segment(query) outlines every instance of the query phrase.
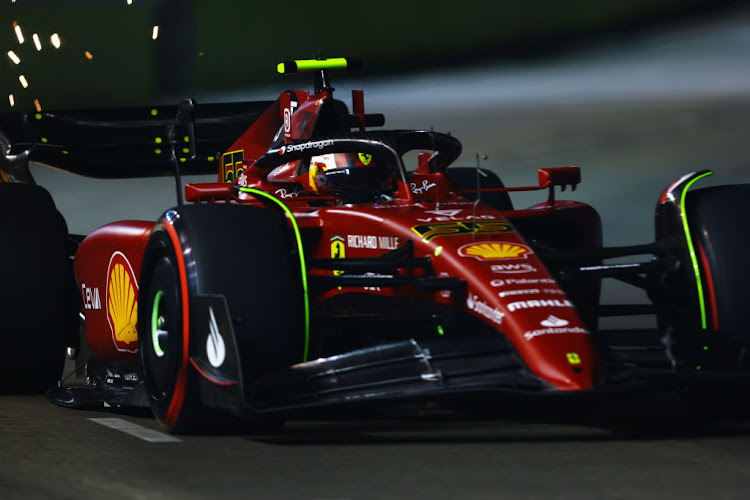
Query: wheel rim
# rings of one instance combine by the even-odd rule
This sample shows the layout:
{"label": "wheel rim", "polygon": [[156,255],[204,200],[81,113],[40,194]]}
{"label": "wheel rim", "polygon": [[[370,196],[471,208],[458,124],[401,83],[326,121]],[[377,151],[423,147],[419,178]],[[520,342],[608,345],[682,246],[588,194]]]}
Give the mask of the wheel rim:
{"label": "wheel rim", "polygon": [[165,413],[169,404],[177,381],[181,352],[181,303],[179,297],[176,271],[171,260],[163,256],[155,265],[147,292],[151,314],[141,347],[146,389],[156,412],[159,408]]}
{"label": "wheel rim", "polygon": [[160,308],[164,294],[164,290],[158,290],[156,293],[152,309],[151,322],[151,345],[155,355],[159,358],[163,357],[165,354],[163,347],[168,341],[169,335],[169,330],[167,329],[166,320],[164,313]]}

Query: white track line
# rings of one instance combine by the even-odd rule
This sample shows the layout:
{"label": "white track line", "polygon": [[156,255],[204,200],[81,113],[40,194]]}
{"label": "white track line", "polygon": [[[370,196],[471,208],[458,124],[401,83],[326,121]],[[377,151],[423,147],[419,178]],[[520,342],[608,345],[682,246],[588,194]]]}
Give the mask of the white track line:
{"label": "white track line", "polygon": [[136,437],[149,442],[179,442],[182,440],[175,437],[164,433],[141,426],[120,418],[89,418],[91,421]]}

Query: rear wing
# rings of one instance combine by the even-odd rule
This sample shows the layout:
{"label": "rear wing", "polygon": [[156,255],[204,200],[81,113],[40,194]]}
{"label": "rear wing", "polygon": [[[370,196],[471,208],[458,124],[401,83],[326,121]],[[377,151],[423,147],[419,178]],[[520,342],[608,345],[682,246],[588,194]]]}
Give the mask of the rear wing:
{"label": "rear wing", "polygon": [[[274,101],[248,102],[191,105],[189,120],[178,119],[178,112],[184,112],[182,105],[18,113],[0,115],[0,143],[7,142],[10,148],[8,155],[21,155],[28,151],[30,160],[86,176],[100,178],[144,177],[173,175],[172,145],[183,175],[218,173],[221,154],[257,120]],[[7,153],[6,145],[0,144],[0,156]]]}

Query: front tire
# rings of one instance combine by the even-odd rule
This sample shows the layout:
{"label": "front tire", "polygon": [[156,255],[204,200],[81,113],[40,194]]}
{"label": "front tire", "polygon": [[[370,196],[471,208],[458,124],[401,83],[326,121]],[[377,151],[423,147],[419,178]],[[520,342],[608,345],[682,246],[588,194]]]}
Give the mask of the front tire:
{"label": "front tire", "polygon": [[203,295],[220,295],[225,298],[231,316],[232,328],[239,353],[242,379],[248,382],[266,373],[301,361],[304,342],[303,329],[301,271],[299,256],[295,253],[286,219],[278,213],[258,207],[223,204],[186,205],[168,211],[155,226],[145,251],[140,278],[142,299],[138,327],[144,382],[151,408],[163,427],[174,433],[207,431],[213,419],[212,411],[203,405],[199,391],[200,377],[190,358],[208,355],[191,337],[191,298]]}
{"label": "front tire", "polygon": [[750,328],[744,310],[750,302],[750,269],[747,252],[750,247],[750,227],[745,216],[750,198],[750,184],[711,187],[688,192],[686,200],[689,227],[693,241],[695,257],[700,271],[700,282],[703,299],[702,304],[706,329],[728,334],[746,345],[750,344]]}

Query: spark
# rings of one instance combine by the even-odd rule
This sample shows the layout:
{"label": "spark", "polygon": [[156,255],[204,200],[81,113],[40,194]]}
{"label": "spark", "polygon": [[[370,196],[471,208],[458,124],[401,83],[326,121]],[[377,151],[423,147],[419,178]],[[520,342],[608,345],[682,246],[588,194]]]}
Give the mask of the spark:
{"label": "spark", "polygon": [[24,89],[28,87],[28,82],[25,77],[24,75],[20,75],[19,78],[19,80]]}
{"label": "spark", "polygon": [[37,51],[41,51],[42,48],[41,44],[40,39],[37,33],[34,33],[32,37],[34,43],[37,50]]}
{"label": "spark", "polygon": [[51,35],[50,40],[52,44],[55,48],[59,49],[61,45],[61,40],[58,34],[56,33],[55,33]]}
{"label": "spark", "polygon": [[18,64],[22,61],[20,59],[12,50],[7,52],[8,57],[17,65]]}
{"label": "spark", "polygon": [[14,96],[13,94],[9,94],[8,99],[9,97],[9,102],[11,107],[14,107],[15,105],[15,101]]}
{"label": "spark", "polygon": [[156,25],[153,27],[152,34],[152,39],[155,40],[158,38],[159,31],[159,27],[160,26]]}
{"label": "spark", "polygon": [[89,60],[91,60],[93,59],[93,55],[88,51],[85,51],[84,53],[85,57]]}
{"label": "spark", "polygon": [[42,108],[38,99],[34,99],[34,104],[37,112],[41,112],[42,110]]}
{"label": "spark", "polygon": [[20,45],[24,43],[24,38],[20,27],[17,22],[13,22],[15,32]]}

